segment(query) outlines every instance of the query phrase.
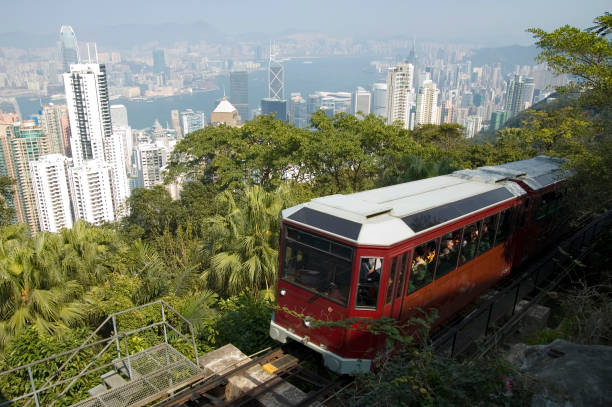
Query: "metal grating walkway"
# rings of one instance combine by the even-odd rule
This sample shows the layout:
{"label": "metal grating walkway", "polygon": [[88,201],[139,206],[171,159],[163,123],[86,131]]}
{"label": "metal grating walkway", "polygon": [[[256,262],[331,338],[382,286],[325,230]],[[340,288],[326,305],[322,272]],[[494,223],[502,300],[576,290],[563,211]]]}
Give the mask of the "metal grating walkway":
{"label": "metal grating walkway", "polygon": [[73,405],[80,407],[126,407],[158,395],[179,384],[188,381],[199,373],[197,366],[191,361],[171,346],[164,343],[129,356],[129,364],[127,357],[120,360],[127,366],[131,364],[133,380],[122,386],[109,390],[98,396],[92,397]]}

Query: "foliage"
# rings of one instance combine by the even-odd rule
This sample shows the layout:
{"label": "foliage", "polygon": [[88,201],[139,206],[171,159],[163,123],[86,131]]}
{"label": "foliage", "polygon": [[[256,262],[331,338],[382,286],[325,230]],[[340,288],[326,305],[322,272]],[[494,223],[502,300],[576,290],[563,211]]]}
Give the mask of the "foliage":
{"label": "foliage", "polygon": [[129,215],[123,219],[125,232],[135,237],[140,237],[147,238],[160,234],[166,229],[175,231],[179,218],[180,206],[172,200],[168,191],[162,186],[157,185],[151,189],[135,189],[128,199]]}
{"label": "foliage", "polygon": [[218,347],[231,343],[248,355],[252,354],[274,344],[269,335],[269,326],[274,306],[272,301],[268,299],[263,295],[256,295],[248,289],[236,296],[234,296],[220,302],[220,316],[215,326],[216,332],[216,338],[215,345]]}
{"label": "foliage", "polygon": [[15,212],[11,205],[13,201],[13,190],[14,180],[8,177],[4,176],[0,176],[0,227],[9,225],[13,219]]}

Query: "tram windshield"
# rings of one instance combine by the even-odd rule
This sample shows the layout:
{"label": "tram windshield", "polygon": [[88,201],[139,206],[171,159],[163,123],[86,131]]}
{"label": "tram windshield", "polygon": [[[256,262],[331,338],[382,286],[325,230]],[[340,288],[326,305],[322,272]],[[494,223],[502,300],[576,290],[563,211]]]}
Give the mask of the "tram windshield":
{"label": "tram windshield", "polygon": [[285,234],[284,251],[282,260],[281,279],[289,283],[294,284],[312,292],[317,296],[321,296],[346,306],[351,282],[353,251],[352,247],[290,227],[285,227]]}

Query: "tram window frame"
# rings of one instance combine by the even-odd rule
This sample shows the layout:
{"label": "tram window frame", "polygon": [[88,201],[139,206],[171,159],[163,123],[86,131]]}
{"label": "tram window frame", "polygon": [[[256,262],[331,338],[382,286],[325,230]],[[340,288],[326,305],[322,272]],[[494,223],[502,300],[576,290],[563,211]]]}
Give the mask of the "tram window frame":
{"label": "tram window frame", "polygon": [[[499,218],[499,213],[495,214],[487,217],[479,221],[479,239],[477,251],[475,258],[485,253],[495,247],[495,243],[497,232],[497,226]],[[483,244],[483,239],[484,235],[483,228],[485,224],[487,225],[488,232],[490,237],[487,239],[489,243],[489,247],[483,250],[482,248]],[[486,221],[492,219],[492,227],[491,223],[485,223]]]}
{"label": "tram window frame", "polygon": [[398,288],[395,298],[396,300],[402,297],[404,294],[406,283],[404,280],[406,280],[406,274],[410,271],[408,270],[409,264],[409,260],[411,260],[410,252],[406,252],[401,255],[401,259],[400,270],[398,278]]}
{"label": "tram window frame", "polygon": [[[478,248],[480,237],[480,221],[476,221],[464,227],[464,231],[463,231],[460,250],[459,257],[459,266],[462,266],[479,256],[478,255]],[[465,254],[467,249],[470,244],[474,243],[474,240],[466,241],[466,233],[471,226],[475,226],[475,230],[469,232],[471,237],[472,232],[476,232],[476,240],[471,257],[468,258]],[[471,247],[468,249],[471,251]]]}
{"label": "tram window frame", "polygon": [[[408,278],[408,283],[407,296],[430,284],[434,281],[439,250],[439,244],[440,238],[438,237],[428,241],[414,248],[414,250],[411,265],[410,274]],[[424,271],[423,280],[424,284],[417,286],[413,284],[413,279],[416,275],[416,266],[419,266],[419,272],[420,274],[422,269]],[[434,245],[434,255],[429,262],[427,260],[430,256],[425,255],[425,248],[430,250],[432,246],[428,247],[432,242]],[[418,256],[421,260],[416,260]],[[416,253],[420,250],[421,254]],[[427,276],[430,277],[427,282]]]}
{"label": "tram window frame", "polygon": [[[356,287],[357,287],[355,298],[355,309],[366,310],[376,310],[378,307],[378,303],[380,299],[382,278],[384,267],[384,258],[379,256],[360,256],[359,261],[359,267]],[[362,274],[362,267],[364,264],[364,259],[374,259],[374,273],[378,272],[378,281],[368,281]],[[364,304],[360,304],[360,300],[367,297],[364,296],[363,292],[367,292],[367,296],[369,300],[375,299],[373,305]],[[375,295],[372,295],[372,289],[375,289]],[[377,268],[377,262],[380,261],[380,265]],[[363,290],[364,287],[368,290]]]}
{"label": "tram window frame", "polygon": [[393,289],[398,268],[402,267],[401,266],[401,258],[399,254],[391,259],[391,265],[390,269],[385,301],[385,304],[390,304],[393,298]]}
{"label": "tram window frame", "polygon": [[[515,216],[516,212],[514,207],[510,207],[503,210],[499,213],[499,218],[497,222],[495,237],[495,241],[494,245],[496,246],[506,242],[511,235],[512,234],[515,220]],[[500,232],[502,223],[508,221],[505,224],[507,227],[505,231],[505,235],[500,239]]]}
{"label": "tram window frame", "polygon": [[[457,269],[458,267],[461,245],[463,234],[464,228],[459,228],[442,236],[440,242],[438,254],[438,263],[437,263],[435,279],[441,278],[442,277]],[[456,250],[454,256],[454,267],[452,259],[447,262],[442,259],[442,254],[445,250],[449,250],[448,246],[443,248],[444,242],[448,242],[449,240],[453,242],[453,246]],[[440,275],[442,262],[447,263],[452,267],[447,269],[443,269]],[[458,240],[456,243],[456,234],[458,234]]]}

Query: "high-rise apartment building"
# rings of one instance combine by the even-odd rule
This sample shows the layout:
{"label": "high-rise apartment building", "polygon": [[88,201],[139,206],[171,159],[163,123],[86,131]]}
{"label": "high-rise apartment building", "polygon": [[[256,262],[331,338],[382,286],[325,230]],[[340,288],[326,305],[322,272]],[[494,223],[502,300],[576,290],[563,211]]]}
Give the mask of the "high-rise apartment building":
{"label": "high-rise apartment building", "polygon": [[374,83],[372,90],[372,113],[378,116],[387,119],[387,83]]}
{"label": "high-rise apartment building", "polygon": [[41,123],[43,130],[49,141],[49,152],[59,154],[66,155],[69,148],[68,133],[69,135],[68,124],[68,111],[66,105],[59,105],[49,104],[44,106],[43,105]]}
{"label": "high-rise apartment building", "polygon": [[420,88],[416,98],[416,125],[427,124],[438,124],[439,119],[437,102],[439,91],[434,83],[430,79],[426,79]]}
{"label": "high-rise apartment building", "polygon": [[40,230],[54,232],[58,232],[63,228],[71,228],[73,224],[73,218],[70,201],[70,197],[68,185],[68,172],[69,160],[66,156],[59,154],[49,154],[41,157],[37,160],[29,163],[31,181],[33,189],[38,216]]}
{"label": "high-rise apartment building", "polygon": [[509,81],[505,101],[505,111],[509,113],[509,117],[513,117],[519,112],[526,109],[531,106],[533,99],[535,84],[533,78],[528,77],[524,77],[520,75],[515,75],[514,78]]}
{"label": "high-rise apartment building", "polygon": [[466,134],[466,138],[473,138],[482,128],[482,117],[473,115],[472,116],[468,116],[465,122]]}
{"label": "high-rise apartment building", "polygon": [[118,126],[116,127],[123,126],[129,126],[128,119],[128,115],[126,107],[120,104],[118,105],[110,105],[111,119],[112,125],[113,127]]}
{"label": "high-rise apartment building", "polygon": [[[94,223],[100,221],[113,220],[125,213],[125,201],[129,194],[126,167],[126,154],[122,135],[113,133],[112,119],[109,102],[106,70],[104,64],[79,64],[71,66],[70,73],[64,73],[64,80],[71,132],[71,146],[74,168],[70,175],[72,197],[79,200],[78,204],[81,209],[75,211],[76,219],[82,218]],[[94,188],[87,187],[85,181],[88,174],[95,174],[98,180]],[[99,202],[111,202],[111,216],[106,213],[107,208],[97,209]],[[91,192],[97,194],[90,197],[83,195]],[[72,202],[77,207],[77,201]],[[108,182],[104,181],[108,175]]]}
{"label": "high-rise apartment building", "polygon": [[62,63],[62,72],[70,72],[70,65],[79,63],[79,53],[78,46],[75,34],[71,26],[62,25],[60,31],[60,51]]}
{"label": "high-rise apartment building", "polygon": [[82,219],[93,224],[100,224],[106,222],[113,222],[116,218],[111,192],[112,188],[111,183],[112,170],[111,166],[102,160],[92,159],[83,162],[79,165],[69,169],[69,179],[71,196],[75,217],[75,219]]}
{"label": "high-rise apartment building", "polygon": [[181,112],[181,118],[183,129],[183,134],[186,135],[197,130],[204,128],[206,124],[205,119],[205,112],[195,111],[191,109],[187,109],[186,111]]}
{"label": "high-rise apartment building", "polygon": [[172,110],[171,111],[171,124],[177,135],[177,139],[179,140],[183,138],[183,134],[181,128],[179,111],[175,109],[174,109]]}
{"label": "high-rise apartment building", "polygon": [[399,63],[397,66],[389,68],[387,76],[387,123],[390,124],[397,121],[402,122],[407,129],[409,125],[409,114],[412,106],[414,71],[414,66],[409,63]]}
{"label": "high-rise apartment building", "polygon": [[163,177],[162,170],[164,163],[164,152],[161,147],[151,143],[145,143],[143,144],[139,144],[136,150],[138,169],[142,187],[149,189],[156,185],[161,185],[163,182]]}
{"label": "high-rise apartment building", "polygon": [[354,113],[356,116],[359,112],[363,116],[370,114],[372,96],[370,92],[361,87],[358,87],[355,93],[354,98]]}
{"label": "high-rise apartment building", "polygon": [[230,100],[234,107],[236,107],[241,118],[245,121],[249,119],[248,90],[248,71],[234,71],[230,73]]}
{"label": "high-rise apartment building", "polygon": [[15,180],[15,184],[13,188],[13,205],[17,222],[27,223],[33,233],[39,230],[38,216],[32,183],[29,172],[29,162],[37,160],[40,156],[49,153],[49,142],[41,127],[31,121],[14,124],[0,125],[0,148],[1,152],[0,163],[0,174],[8,176]]}

